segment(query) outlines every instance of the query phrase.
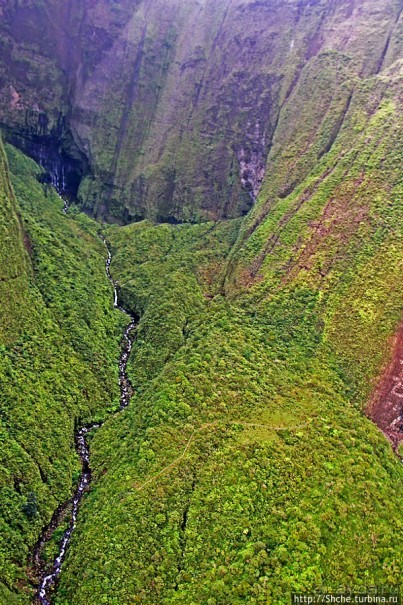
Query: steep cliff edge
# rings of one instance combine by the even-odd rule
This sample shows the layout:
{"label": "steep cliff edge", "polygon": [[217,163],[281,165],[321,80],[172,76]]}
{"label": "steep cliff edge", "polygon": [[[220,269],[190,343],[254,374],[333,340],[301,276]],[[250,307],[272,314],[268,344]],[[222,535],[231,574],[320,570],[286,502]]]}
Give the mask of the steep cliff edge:
{"label": "steep cliff edge", "polygon": [[[348,77],[357,80],[385,69],[397,57],[398,0],[383,0],[375,4],[366,0],[266,1],[245,0],[205,0],[199,3],[168,2],[145,0],[134,2],[68,2],[48,0],[42,4],[10,2],[2,4],[0,55],[2,59],[0,119],[11,139],[54,171],[62,183],[60,155],[67,170],[66,187],[74,194],[82,180],[79,195],[84,208],[95,215],[124,222],[146,217],[157,220],[182,221],[223,218],[244,215],[259,192],[281,109],[308,67],[324,51],[335,50],[350,61]],[[343,96],[346,86],[341,81],[335,93]],[[317,78],[327,77],[325,68]]]}

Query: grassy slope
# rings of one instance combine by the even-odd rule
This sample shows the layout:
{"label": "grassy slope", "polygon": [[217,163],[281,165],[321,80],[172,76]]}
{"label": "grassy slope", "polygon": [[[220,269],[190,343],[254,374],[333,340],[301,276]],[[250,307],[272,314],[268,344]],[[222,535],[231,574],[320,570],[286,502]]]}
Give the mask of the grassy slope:
{"label": "grassy slope", "polygon": [[[72,478],[79,468],[73,445],[74,421],[102,416],[118,403],[116,360],[122,320],[113,310],[111,289],[104,272],[105,249],[96,236],[97,225],[85,217],[63,217],[61,200],[50,190],[46,194],[35,178],[39,169],[11,147],[7,148],[10,163],[12,187],[4,152],[1,146],[1,190],[2,212],[8,232],[1,242],[1,249],[7,252],[3,271],[19,272],[20,277],[0,293],[0,307],[5,318],[2,322],[0,369],[1,394],[0,503],[0,602],[24,602],[27,591],[24,567],[29,549],[35,542],[43,525],[48,522],[55,508],[71,494]],[[22,230],[17,217],[21,214],[28,255],[23,246]]]}
{"label": "grassy slope", "polygon": [[[259,299],[270,297],[272,293],[293,288],[308,288],[318,299],[318,310],[321,316],[324,344],[330,346],[358,404],[364,404],[373,385],[372,381],[388,352],[388,338],[396,328],[401,308],[399,287],[402,281],[401,245],[402,231],[402,184],[400,174],[402,151],[400,136],[401,117],[399,99],[401,84],[401,64],[396,63],[389,71],[378,77],[355,83],[354,89],[328,153],[324,154],[318,142],[322,141],[327,119],[318,120],[316,99],[303,103],[303,91],[295,90],[295,99],[290,99],[290,110],[286,107],[279,125],[269,164],[267,181],[259,203],[245,222],[233,252],[226,278],[226,293],[233,297],[244,284],[249,295]],[[304,137],[309,128],[305,122],[316,126],[316,133],[306,142]],[[288,153],[287,135],[294,131],[292,154]],[[306,114],[304,124],[298,119],[303,104]],[[292,175],[295,179],[290,192],[286,187]],[[316,79],[313,71],[309,80],[312,87]]]}
{"label": "grassy slope", "polygon": [[[360,82],[349,79],[348,62],[329,53],[317,59],[328,66],[329,78],[320,111],[314,93],[310,102],[298,87],[281,117],[268,167],[268,178],[259,202],[242,226],[228,259],[238,224],[167,227],[143,223],[122,229],[111,228],[109,236],[116,254],[111,270],[120,281],[125,302],[142,315],[131,373],[138,392],[128,411],[104,425],[93,440],[94,489],[87,498],[62,580],[57,605],[128,604],[170,604],[288,603],[290,591],[366,583],[399,585],[402,569],[402,467],[383,436],[361,411],[388,354],[388,341],[398,323],[402,282],[399,242],[401,223],[401,191],[398,180],[401,153],[398,134],[398,64],[382,75]],[[317,73],[312,65],[299,84],[314,90]],[[304,121],[298,119],[303,101]]]}

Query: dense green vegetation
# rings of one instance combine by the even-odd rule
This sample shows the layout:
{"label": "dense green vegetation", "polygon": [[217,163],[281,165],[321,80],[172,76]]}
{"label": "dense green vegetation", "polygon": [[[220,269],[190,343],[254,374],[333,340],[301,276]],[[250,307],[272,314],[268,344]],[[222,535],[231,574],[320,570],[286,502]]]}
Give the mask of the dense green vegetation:
{"label": "dense green vegetation", "polygon": [[1,191],[2,215],[6,231],[1,241],[2,270],[13,277],[1,281],[0,308],[9,321],[2,321],[0,369],[1,396],[0,521],[0,602],[20,602],[13,594],[17,584],[24,594],[26,582],[25,566],[28,553],[57,506],[65,501],[71,493],[72,481],[79,466],[74,450],[73,433],[75,422],[104,416],[118,405],[117,366],[121,328],[125,321],[112,307],[111,288],[104,271],[105,248],[96,235],[98,226],[85,216],[71,217],[62,215],[62,202],[51,189],[46,190],[35,180],[40,168],[8,146],[12,186],[4,153],[1,146]]}
{"label": "dense green vegetation", "polygon": [[[379,431],[354,408],[343,394],[345,385],[320,351],[322,347],[317,295],[307,288],[293,288],[268,300],[228,304],[220,295],[210,302],[204,295],[212,291],[205,272],[199,273],[197,263],[211,256],[211,238],[222,239],[216,250],[224,250],[220,225],[213,232],[209,226],[187,227],[155,227],[145,224],[110,231],[109,238],[119,251],[111,268],[120,273],[126,300],[135,309],[144,311],[137,351],[138,367],[133,367],[133,378],[140,388],[129,409],[98,430],[92,444],[95,485],[82,510],[81,520],[63,575],[57,603],[223,603],[287,603],[290,590],[307,590],[319,585],[335,588],[341,583],[372,582],[397,584],[400,580],[401,534],[401,497],[395,492],[402,480],[401,466]],[[197,312],[186,304],[186,293],[197,301]],[[230,224],[224,225],[230,242],[235,233]],[[167,328],[166,316],[172,328],[177,325],[177,340]],[[164,368],[157,374],[161,361],[158,352],[166,358]],[[161,283],[165,283],[165,301],[159,296]],[[180,328],[186,325],[179,350]]]}
{"label": "dense green vegetation", "polygon": [[0,161],[0,202],[1,206],[0,239],[1,243],[0,254],[0,339],[2,343],[11,341],[18,335],[20,319],[24,312],[23,300],[28,286],[28,272],[25,254],[23,235],[20,220],[11,189],[7,172],[6,159],[2,148],[1,150]]}
{"label": "dense green vegetation", "polygon": [[[388,357],[390,339],[398,325],[401,306],[401,186],[399,179],[401,152],[397,127],[397,71],[359,83],[350,80],[347,67],[331,54],[320,59],[328,68],[328,82],[309,105],[304,92],[319,76],[314,65],[281,116],[268,167],[268,177],[258,204],[244,221],[190,226],[156,226],[146,223],[107,230],[114,254],[112,266],[126,304],[142,316],[130,373],[137,390],[129,409],[103,426],[92,440],[95,485],[85,502],[58,592],[57,605],[74,603],[220,605],[231,603],[288,604],[290,591],[368,584],[399,586],[402,575],[402,466],[384,437],[362,413],[381,368]],[[300,103],[304,105],[304,121],[299,121]],[[326,109],[317,110],[320,96]]]}
{"label": "dense green vegetation", "polygon": [[[35,11],[31,1],[4,8],[0,39],[1,74],[7,85],[0,117],[21,142],[48,137],[77,159],[80,145],[91,154],[91,170],[79,189],[86,209],[122,222],[147,216],[151,219],[124,226],[99,224],[73,207],[64,215],[62,202],[51,187],[40,182],[41,169],[10,145],[0,149],[0,604],[25,605],[32,601],[34,574],[30,561],[33,546],[57,507],[68,500],[81,467],[74,449],[74,430],[80,423],[106,421],[90,438],[93,482],[84,498],[53,605],[286,605],[291,592],[368,585],[399,587],[403,573],[403,466],[384,435],[364,413],[388,358],[401,316],[402,266],[402,215],[401,68],[397,1],[334,2],[271,2],[237,1],[215,12],[213,0],[191,6],[156,2],[70,3],[70,13],[59,0],[43,0]],[[127,317],[113,309],[111,287],[105,274],[105,247],[98,236],[101,228],[112,250],[111,274],[118,281],[120,300],[140,319],[128,369],[135,393],[128,408],[117,415],[119,343]],[[267,170],[258,199],[247,216],[198,224],[157,224],[160,219],[195,221],[241,215],[250,201],[247,190],[260,179],[267,153]],[[28,50],[15,41],[34,38],[41,20],[54,20],[58,45],[53,51],[53,28]],[[45,549],[45,558],[51,562],[63,531],[63,523]],[[74,120],[76,144],[60,111],[62,98]],[[15,14],[28,24],[14,35]],[[27,66],[28,77],[20,82],[20,64]],[[63,92],[67,82],[78,98]],[[22,111],[36,103],[44,110]],[[241,188],[240,169],[248,186]]]}
{"label": "dense green vegetation", "polygon": [[[402,183],[400,171],[403,154],[399,129],[399,95],[401,77],[398,65],[383,77],[370,79],[356,86],[330,150],[325,154],[321,153],[319,144],[323,139],[327,117],[315,122],[318,102],[304,103],[305,122],[297,120],[304,96],[298,88],[290,102],[293,109],[287,109],[282,117],[269,161],[269,171],[261,198],[245,222],[235,247],[226,277],[226,294],[236,296],[246,283],[249,298],[271,297],[272,292],[295,287],[309,288],[318,299],[317,307],[321,317],[324,343],[332,348],[334,359],[356,402],[362,407],[366,403],[380,367],[388,354],[389,340],[397,326],[401,310],[400,288],[403,279],[401,257],[402,227]],[[288,195],[283,194],[292,174],[296,179]],[[294,133],[292,154],[288,153],[290,132]],[[304,137],[310,125],[314,134],[306,141]],[[310,84],[314,86],[318,74],[314,70]],[[301,159],[297,162],[302,169],[296,170],[295,156]]]}

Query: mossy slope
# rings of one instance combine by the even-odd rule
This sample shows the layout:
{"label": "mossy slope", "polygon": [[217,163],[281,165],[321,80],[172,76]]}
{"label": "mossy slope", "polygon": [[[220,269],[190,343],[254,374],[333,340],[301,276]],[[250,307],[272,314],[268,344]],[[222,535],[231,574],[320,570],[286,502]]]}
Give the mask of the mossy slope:
{"label": "mossy slope", "polygon": [[1,301],[0,310],[0,338],[2,343],[11,342],[18,335],[21,319],[24,315],[24,300],[28,287],[28,271],[26,253],[24,246],[24,236],[19,215],[9,179],[6,157],[2,145],[0,151],[0,182],[1,210],[0,237],[1,241],[0,256],[0,297]]}
{"label": "mossy slope", "polygon": [[[278,113],[269,126],[273,135],[264,183],[256,205],[244,220],[174,226],[142,223],[107,230],[114,254],[112,273],[119,280],[123,302],[141,317],[129,373],[137,391],[128,410],[105,423],[92,440],[93,489],[84,501],[56,600],[57,605],[140,604],[226,605],[230,603],[288,604],[291,591],[368,584],[399,586],[402,575],[402,467],[384,436],[362,413],[389,353],[389,343],[398,325],[401,308],[401,155],[399,102],[401,64],[396,59],[399,22],[396,2],[372,3],[362,1],[355,11],[352,3],[326,3],[326,15],[321,18],[325,3],[290,5],[296,20],[314,23],[312,31],[298,30],[289,69],[268,74],[263,83]],[[119,320],[112,311],[95,224],[85,217],[62,217],[60,201],[36,182],[34,165],[9,149],[15,188],[25,220],[20,222],[3,164],[5,196],[16,266],[26,292],[30,313],[20,303],[22,289],[13,290],[17,322],[10,320],[1,368],[4,403],[3,497],[4,533],[4,595],[21,585],[26,554],[51,512],[68,494],[77,464],[71,449],[74,419],[102,415],[116,396],[115,369]],[[220,216],[218,199],[233,203],[225,185],[209,207],[202,190],[186,188],[188,175],[201,169],[196,159],[204,156],[209,167],[222,152],[224,165],[230,155],[221,132],[205,149],[202,136],[217,122],[229,126],[227,97],[220,99],[219,108],[203,104],[215,91],[201,91],[190,113],[194,131],[180,132],[181,152],[175,135],[159,127],[182,103],[169,105],[169,63],[175,38],[171,29],[148,27],[144,38],[145,5],[141,3],[117,47],[141,48],[141,65],[130,56],[123,69],[135,69],[140,82],[151,53],[169,38],[166,54],[147,71],[166,85],[148,106],[158,128],[153,132],[150,116],[136,123],[140,103],[151,101],[144,86],[132,99],[133,116],[117,100],[116,80],[88,71],[89,80],[75,90],[83,102],[75,114],[77,133],[82,128],[83,146],[95,143],[99,181],[84,183],[86,200],[103,192],[99,213],[121,218],[122,203],[128,207],[128,215],[192,219]],[[260,82],[239,79],[239,84],[249,111]],[[228,47],[209,40],[209,49],[221,65],[232,40]],[[133,183],[146,193],[140,211],[131,197]],[[234,3],[239,11],[264,11],[264,3]],[[199,70],[203,64],[202,52],[184,69]],[[139,140],[150,144],[132,165]],[[33,492],[38,510],[30,519],[28,503]],[[180,178],[172,172],[172,159],[185,169]],[[163,23],[172,23],[180,10],[174,7]],[[22,223],[32,259],[23,249]],[[228,166],[219,165],[222,182],[226,182]],[[135,181],[144,158],[147,174]],[[91,18],[101,20],[101,2]],[[102,111],[94,107],[101,89]],[[207,69],[208,81],[222,81]],[[183,124],[188,107],[176,117]],[[232,66],[226,84],[234,85]],[[307,61],[297,63],[303,47]]]}

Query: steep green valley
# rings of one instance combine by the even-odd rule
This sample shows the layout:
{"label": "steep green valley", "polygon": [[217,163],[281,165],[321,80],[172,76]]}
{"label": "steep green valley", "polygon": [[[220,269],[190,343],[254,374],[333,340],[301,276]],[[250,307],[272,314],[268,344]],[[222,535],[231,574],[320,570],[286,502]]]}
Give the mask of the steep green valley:
{"label": "steep green valley", "polygon": [[[289,592],[323,586],[333,588],[358,582],[398,585],[401,577],[401,506],[402,467],[384,439],[348,397],[350,383],[342,380],[331,352],[322,344],[324,327],[319,294],[305,287],[288,288],[268,299],[247,298],[230,303],[218,294],[211,302],[211,274],[199,269],[210,265],[219,276],[221,259],[211,255],[212,238],[223,252],[223,237],[233,239],[236,226],[152,227],[146,224],[109,232],[111,241],[120,250],[112,267],[121,277],[126,303],[142,313],[131,377],[140,390],[128,411],[100,429],[91,445],[96,483],[82,510],[82,524],[75,535],[56,602],[159,603],[289,603]],[[158,372],[162,355],[166,366]],[[165,284],[163,299],[160,294],[161,281]]]}
{"label": "steep green valley", "polygon": [[[74,450],[74,423],[106,415],[118,405],[117,370],[116,363],[123,320],[111,307],[111,293],[103,268],[104,247],[96,236],[97,225],[84,217],[74,220],[63,216],[61,199],[50,189],[45,191],[35,178],[39,168],[12,148],[8,148],[12,182],[2,147],[2,215],[7,228],[2,265],[12,276],[2,279],[1,308],[8,321],[1,324],[6,333],[2,338],[0,375],[1,385],[1,582],[0,602],[12,602],[12,590],[18,585],[22,593],[26,592],[27,578],[26,572],[27,558],[44,524],[48,522],[57,506],[65,502],[70,494],[73,480],[79,469]],[[13,247],[9,246],[7,238],[13,240]]]}
{"label": "steep green valley", "polygon": [[[293,593],[332,592],[375,586],[393,591],[403,590],[403,431],[402,388],[403,192],[401,6],[393,0],[241,0],[85,2],[15,0],[0,4],[0,122],[4,139],[0,150],[0,605],[287,605]],[[88,479],[55,588],[38,597],[38,587],[53,566],[72,516],[72,496],[86,471]],[[87,469],[78,444],[79,428],[94,426],[85,438],[90,453]],[[130,347],[122,338],[131,316],[136,325]]]}

